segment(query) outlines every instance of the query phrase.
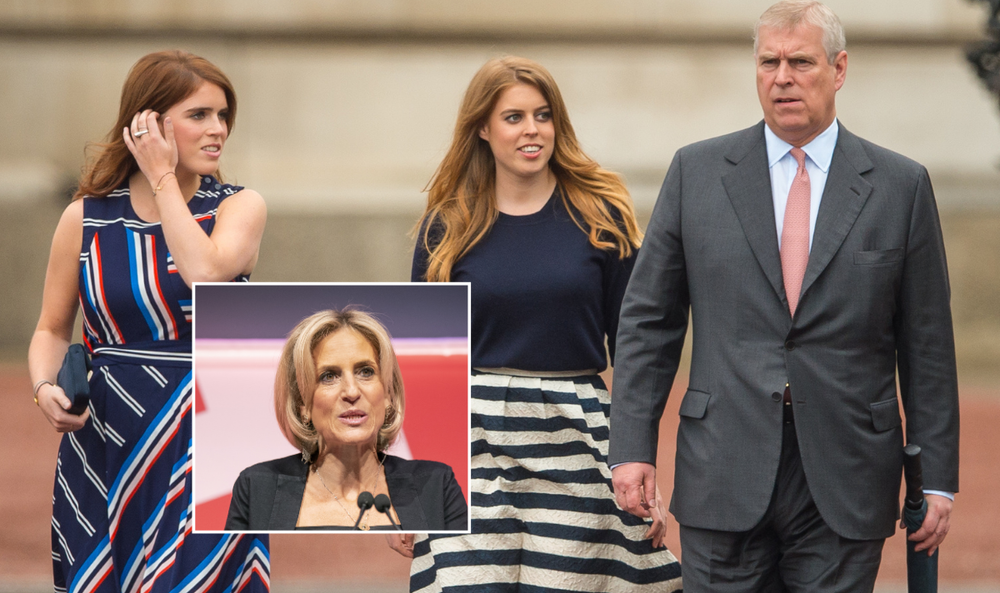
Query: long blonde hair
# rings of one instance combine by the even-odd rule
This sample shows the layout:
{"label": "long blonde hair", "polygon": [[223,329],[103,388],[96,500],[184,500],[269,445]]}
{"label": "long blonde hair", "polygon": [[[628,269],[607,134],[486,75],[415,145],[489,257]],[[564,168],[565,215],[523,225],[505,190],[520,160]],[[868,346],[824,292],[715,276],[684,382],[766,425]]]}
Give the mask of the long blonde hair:
{"label": "long blonde hair", "polygon": [[576,137],[559,90],[550,73],[541,65],[531,60],[511,56],[490,60],[480,68],[470,83],[461,105],[451,146],[428,185],[428,205],[418,224],[418,238],[430,255],[425,280],[449,282],[454,264],[487,235],[498,216],[495,195],[496,167],[490,144],[478,136],[504,90],[518,84],[529,84],[541,93],[551,109],[555,133],[555,146],[549,165],[556,177],[562,198],[572,219],[589,237],[590,243],[599,249],[619,251],[619,257],[627,257],[641,244],[642,235],[637,224],[630,195],[619,175],[603,169],[583,152]]}

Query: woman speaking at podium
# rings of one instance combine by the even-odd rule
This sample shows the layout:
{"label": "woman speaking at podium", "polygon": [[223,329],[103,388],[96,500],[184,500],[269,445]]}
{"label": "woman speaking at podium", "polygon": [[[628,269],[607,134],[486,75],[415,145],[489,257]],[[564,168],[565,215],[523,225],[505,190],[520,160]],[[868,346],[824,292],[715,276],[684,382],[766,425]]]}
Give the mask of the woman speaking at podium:
{"label": "woman speaking at podium", "polygon": [[302,453],[258,464],[242,471],[235,484],[225,530],[394,530],[466,531],[468,509],[451,467],[439,462],[406,460],[384,453],[402,429],[405,407],[404,385],[388,331],[369,313],[349,309],[320,311],[303,320],[293,329],[284,346],[275,381],[275,411],[282,433]]}

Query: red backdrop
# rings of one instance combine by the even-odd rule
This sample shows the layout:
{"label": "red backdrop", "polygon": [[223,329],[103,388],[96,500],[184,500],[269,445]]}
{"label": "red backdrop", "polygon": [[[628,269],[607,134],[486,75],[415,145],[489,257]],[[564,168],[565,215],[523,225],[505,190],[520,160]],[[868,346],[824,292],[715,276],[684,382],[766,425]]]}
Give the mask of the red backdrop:
{"label": "red backdrop", "polygon": [[[406,390],[406,408],[403,431],[414,459],[441,461],[451,466],[468,502],[469,442],[469,380],[467,355],[431,355],[397,354]],[[221,530],[224,526],[231,496],[229,494],[196,503],[196,529],[200,531]],[[211,409],[213,393],[198,389],[196,393],[196,412],[200,413]]]}

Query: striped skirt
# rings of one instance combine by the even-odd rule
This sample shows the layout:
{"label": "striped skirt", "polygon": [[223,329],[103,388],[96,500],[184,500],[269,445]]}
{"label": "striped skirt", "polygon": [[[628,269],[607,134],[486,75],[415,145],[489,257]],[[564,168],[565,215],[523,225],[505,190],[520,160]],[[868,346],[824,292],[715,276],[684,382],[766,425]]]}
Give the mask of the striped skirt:
{"label": "striped skirt", "polygon": [[100,347],[94,359],[89,419],[81,430],[64,435],[57,458],[52,523],[54,591],[154,593],[159,592],[261,592],[269,590],[268,535],[192,534],[191,461],[191,420],[194,386],[189,353]]}
{"label": "striped skirt", "polygon": [[680,567],[674,556],[665,548],[655,549],[643,536],[649,526],[641,519],[620,510],[615,501],[607,461],[610,396],[598,375],[556,379],[479,373],[472,376],[472,478],[470,485],[472,508],[472,534],[459,536],[435,535],[417,537],[411,569],[410,591],[600,591],[676,591],[681,589]]}

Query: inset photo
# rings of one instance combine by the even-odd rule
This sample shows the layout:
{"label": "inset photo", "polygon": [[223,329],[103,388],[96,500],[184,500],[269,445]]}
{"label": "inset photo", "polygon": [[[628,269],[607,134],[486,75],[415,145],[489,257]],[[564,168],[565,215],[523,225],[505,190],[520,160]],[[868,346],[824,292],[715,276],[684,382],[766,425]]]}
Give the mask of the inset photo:
{"label": "inset photo", "polygon": [[275,532],[295,531],[469,533],[468,490],[470,466],[469,361],[470,291],[469,283],[299,284],[195,283],[193,297],[195,402],[193,447],[194,531],[199,532],[234,531]]}

